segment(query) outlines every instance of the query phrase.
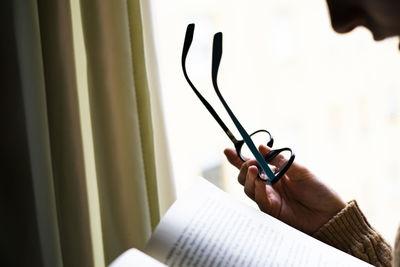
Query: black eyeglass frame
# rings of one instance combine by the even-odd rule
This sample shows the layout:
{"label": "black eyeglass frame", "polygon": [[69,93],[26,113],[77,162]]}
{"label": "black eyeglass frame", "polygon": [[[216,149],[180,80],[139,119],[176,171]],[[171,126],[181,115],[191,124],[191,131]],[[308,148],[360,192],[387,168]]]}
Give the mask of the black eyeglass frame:
{"label": "black eyeglass frame", "polygon": [[[193,84],[188,76],[186,69],[186,60],[189,49],[193,40],[194,30],[194,24],[189,24],[187,27],[181,61],[183,72],[186,80],[196,95],[204,105],[224,131],[233,143],[236,151],[240,159],[245,163],[246,159],[242,154],[241,150],[244,144],[247,144],[255,157],[261,168],[258,168],[258,178],[265,184],[272,185],[280,180],[290,167],[294,160],[295,156],[291,149],[286,147],[284,148],[272,150],[263,158],[251,140],[251,136],[261,132],[267,133],[270,139],[267,143],[268,147],[272,148],[274,140],[269,131],[262,129],[256,131],[249,135],[247,133],[236,118],[220,93],[217,83],[217,76],[220,62],[222,55],[222,34],[221,32],[214,34],[213,46],[212,69],[212,80],[214,88],[220,100],[244,139],[239,141],[232,133],[215,111],[213,107],[209,103],[200,93]],[[264,162],[268,163],[284,151],[289,151],[291,155],[285,166],[275,174],[270,169],[267,165],[262,163]],[[262,178],[262,170],[266,174],[267,179]]]}

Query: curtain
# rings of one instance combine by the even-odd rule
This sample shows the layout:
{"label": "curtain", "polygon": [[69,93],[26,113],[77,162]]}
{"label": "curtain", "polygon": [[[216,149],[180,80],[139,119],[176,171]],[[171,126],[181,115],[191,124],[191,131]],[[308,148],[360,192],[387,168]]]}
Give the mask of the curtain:
{"label": "curtain", "polygon": [[[3,240],[1,244],[9,252],[4,259],[7,265],[36,266],[105,266],[125,250],[132,247],[142,249],[162,215],[174,200],[175,196],[170,167],[161,107],[155,50],[152,38],[151,15],[148,0],[89,0],[75,1],[47,0],[27,1],[17,0],[3,2],[2,20],[6,23],[4,28],[9,37],[6,49],[11,50],[12,54],[7,54],[8,66],[13,66],[5,80],[10,89],[3,94],[12,102],[5,101],[4,113],[11,111],[16,120],[4,119],[11,127],[2,137],[2,143],[11,140],[19,145],[2,145],[10,165],[4,171],[14,182],[5,183],[16,208],[6,209],[8,215],[19,214],[7,220],[4,228],[8,238],[19,237],[9,247]],[[17,199],[13,193],[21,190],[23,180],[24,197]],[[24,167],[17,172],[19,164]],[[22,217],[26,222],[19,222]]]}

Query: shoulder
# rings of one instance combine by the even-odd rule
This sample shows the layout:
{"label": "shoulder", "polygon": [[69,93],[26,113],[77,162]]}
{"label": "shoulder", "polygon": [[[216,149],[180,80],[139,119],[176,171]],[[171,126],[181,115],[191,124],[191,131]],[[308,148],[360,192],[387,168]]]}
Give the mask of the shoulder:
{"label": "shoulder", "polygon": [[394,266],[396,267],[400,267],[400,224],[399,227],[397,231],[397,234],[395,240],[395,244],[393,256],[394,260]]}

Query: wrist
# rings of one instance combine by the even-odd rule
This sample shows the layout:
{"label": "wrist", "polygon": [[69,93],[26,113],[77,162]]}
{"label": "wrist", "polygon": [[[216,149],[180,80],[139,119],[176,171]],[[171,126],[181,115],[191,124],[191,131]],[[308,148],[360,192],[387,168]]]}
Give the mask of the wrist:
{"label": "wrist", "polygon": [[374,231],[370,225],[365,217],[360,210],[356,201],[352,200],[345,204],[343,208],[338,211],[336,215],[335,215],[315,233],[312,235],[317,239],[335,247],[341,250],[346,251],[363,236],[367,235],[371,232]]}

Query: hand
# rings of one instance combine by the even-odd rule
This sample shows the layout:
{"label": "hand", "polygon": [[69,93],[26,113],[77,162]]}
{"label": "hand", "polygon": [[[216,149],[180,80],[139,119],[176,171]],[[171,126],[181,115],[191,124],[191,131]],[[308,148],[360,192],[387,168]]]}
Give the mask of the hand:
{"label": "hand", "polygon": [[[346,203],[332,190],[318,180],[317,177],[304,167],[295,162],[291,166],[284,176],[277,183],[272,186],[263,184],[257,177],[258,171],[256,160],[248,160],[244,163],[238,156],[234,149],[227,148],[224,152],[229,162],[240,170],[238,177],[239,183],[243,185],[246,195],[256,202],[262,211],[308,234],[312,234],[316,232],[336,214],[345,207]],[[264,156],[271,150],[262,144],[259,148],[260,153]],[[280,159],[277,158],[269,164],[274,165],[274,161]]]}

